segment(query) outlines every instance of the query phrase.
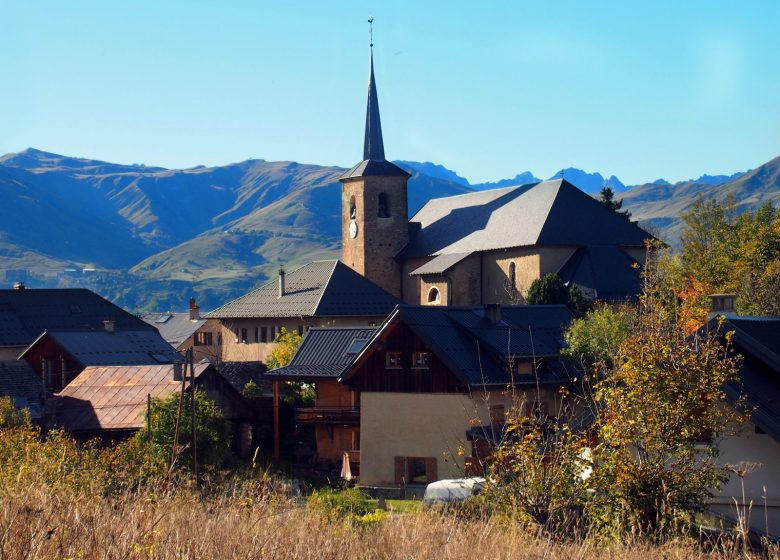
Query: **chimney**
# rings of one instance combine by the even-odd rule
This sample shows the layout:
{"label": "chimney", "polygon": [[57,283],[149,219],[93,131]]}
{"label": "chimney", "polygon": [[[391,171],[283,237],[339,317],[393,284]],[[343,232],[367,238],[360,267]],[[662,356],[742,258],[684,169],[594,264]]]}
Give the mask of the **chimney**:
{"label": "chimney", "polygon": [[284,269],[281,265],[279,270],[278,293],[278,297],[280,298],[285,295],[285,273]]}
{"label": "chimney", "polygon": [[708,296],[710,304],[709,307],[708,320],[720,315],[734,313],[735,309],[734,305],[736,296],[733,294],[710,294]]}
{"label": "chimney", "polygon": [[108,333],[113,334],[115,331],[115,323],[114,319],[110,318],[108,318],[103,321],[105,330]]}
{"label": "chimney", "polygon": [[485,318],[489,320],[493,324],[498,324],[501,320],[501,305],[497,303],[491,304],[484,304],[484,314]]}
{"label": "chimney", "polygon": [[200,319],[199,311],[199,307],[196,303],[195,298],[190,298],[189,303],[189,319],[192,321],[196,321]]}
{"label": "chimney", "polygon": [[181,381],[183,376],[183,365],[181,361],[175,361],[173,364],[173,381]]}
{"label": "chimney", "polygon": [[16,290],[25,290],[26,286],[25,285],[23,282],[15,282],[13,285],[13,289]]}

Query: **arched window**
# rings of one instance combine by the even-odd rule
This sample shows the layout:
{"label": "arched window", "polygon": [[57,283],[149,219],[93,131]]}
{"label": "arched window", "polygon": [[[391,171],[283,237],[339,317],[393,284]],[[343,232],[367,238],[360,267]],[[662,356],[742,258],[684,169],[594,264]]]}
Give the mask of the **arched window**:
{"label": "arched window", "polygon": [[386,218],[390,216],[389,207],[389,202],[388,195],[383,192],[379,193],[378,197],[377,216],[382,218]]}
{"label": "arched window", "polygon": [[356,217],[356,204],[354,195],[350,197],[349,208],[349,215],[350,219],[355,219]]}
{"label": "arched window", "polygon": [[514,262],[509,263],[509,276],[510,288],[513,293],[517,291],[516,272],[516,266]]}
{"label": "arched window", "polygon": [[441,297],[439,289],[433,286],[428,293],[428,304],[437,304],[441,302]]}

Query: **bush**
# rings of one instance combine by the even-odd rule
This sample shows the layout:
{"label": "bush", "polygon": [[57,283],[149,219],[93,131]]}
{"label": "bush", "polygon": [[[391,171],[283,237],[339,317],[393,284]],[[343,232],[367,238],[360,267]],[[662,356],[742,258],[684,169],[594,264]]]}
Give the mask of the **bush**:
{"label": "bush", "polygon": [[372,504],[368,495],[356,488],[352,488],[340,491],[334,491],[330,489],[317,490],[313,492],[308,501],[310,507],[321,512],[330,517],[343,519],[360,517],[373,513],[375,509]]}
{"label": "bush", "polygon": [[25,408],[20,410],[16,408],[14,401],[10,396],[0,397],[0,429],[7,428],[13,428],[27,426],[31,426],[31,419],[29,410]]}

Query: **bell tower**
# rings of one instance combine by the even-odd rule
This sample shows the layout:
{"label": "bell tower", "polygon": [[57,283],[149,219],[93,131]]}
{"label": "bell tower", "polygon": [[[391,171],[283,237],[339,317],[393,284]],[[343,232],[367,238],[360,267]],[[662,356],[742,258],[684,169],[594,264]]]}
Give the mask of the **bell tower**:
{"label": "bell tower", "polygon": [[395,257],[408,241],[408,218],[407,179],[411,175],[385,158],[373,62],[373,42],[371,49],[363,160],[341,177],[342,189],[342,262],[397,297],[401,296],[401,268]]}

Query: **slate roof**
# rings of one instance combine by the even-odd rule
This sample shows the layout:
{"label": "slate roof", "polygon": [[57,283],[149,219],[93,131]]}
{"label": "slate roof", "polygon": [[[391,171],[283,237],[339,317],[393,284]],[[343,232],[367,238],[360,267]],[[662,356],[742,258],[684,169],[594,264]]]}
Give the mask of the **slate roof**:
{"label": "slate roof", "polygon": [[266,377],[276,379],[299,380],[326,379],[336,379],[341,376],[346,367],[363,347],[358,341],[366,341],[371,338],[377,329],[364,327],[334,327],[332,328],[311,328],[306,334],[295,354],[287,366],[266,372]]}
{"label": "slate roof", "polygon": [[620,300],[632,297],[642,291],[641,269],[638,263],[627,253],[618,246],[590,246],[578,248],[556,275],[567,285],[575,284],[585,292],[592,291],[595,297],[602,300]]}
{"label": "slate roof", "polygon": [[263,396],[273,396],[273,390],[270,382],[264,378],[264,374],[267,370],[267,366],[261,362],[238,362],[230,361],[228,362],[221,362],[215,366],[219,372],[238,392],[243,394],[244,388],[249,381],[253,381],[258,387],[259,392]]}
{"label": "slate roof", "polygon": [[559,383],[568,380],[568,375],[558,359],[563,344],[562,333],[573,318],[570,311],[563,305],[523,306],[501,306],[501,321],[494,323],[486,318],[484,307],[447,307],[400,305],[377,331],[361,353],[350,364],[340,380],[347,381],[356,371],[355,365],[382,339],[383,335],[394,322],[400,321],[408,326],[463,384],[473,388],[489,386],[505,387],[512,382],[517,385],[536,384],[535,376],[510,376],[505,368],[508,359],[520,359],[547,358],[539,377],[541,383]]}
{"label": "slate roof", "polygon": [[0,290],[0,346],[29,346],[44,330],[104,330],[103,321],[108,318],[115,320],[115,330],[151,330],[151,327],[138,318],[89,290],[83,289],[27,289],[20,290]]}
{"label": "slate roof", "polygon": [[18,409],[27,408],[34,420],[42,418],[46,396],[46,392],[41,379],[27,362],[22,360],[0,361],[0,397],[10,396],[13,400]]}
{"label": "slate roof", "polygon": [[45,339],[49,338],[76,360],[83,366],[108,366],[152,364],[169,364],[183,359],[172,346],[163,340],[156,330],[108,332],[104,331],[60,331],[44,332],[20,357],[24,356]]}
{"label": "slate roof", "polygon": [[186,341],[207,321],[204,317],[196,320],[190,320],[189,316],[189,312],[179,313],[168,312],[166,313],[148,313],[141,316],[142,320],[157,329],[165,341],[175,348],[177,348]]}
{"label": "slate roof", "polygon": [[651,238],[650,234],[612,211],[564,179],[557,179],[534,184],[496,189],[430,200],[410,219],[421,226],[412,240],[399,254],[400,258],[483,251],[538,245],[567,246],[606,246],[643,247],[645,239]]}
{"label": "slate roof", "polygon": [[[750,317],[731,315],[725,315],[726,319],[719,329],[720,333],[734,331],[732,342],[743,359],[740,369],[739,382],[730,382],[725,389],[728,398],[733,401],[744,394],[754,423],[780,443],[780,317]],[[712,330],[718,329],[717,318],[708,322],[708,328]]]}
{"label": "slate roof", "polygon": [[410,275],[440,274],[470,256],[473,253],[445,253],[434,258],[411,272]]}
{"label": "slate roof", "polygon": [[[181,390],[182,382],[173,380],[173,365],[147,365],[133,367],[123,366],[101,367],[88,367],[56,396],[56,423],[69,431],[115,430],[139,429],[144,426],[148,394],[155,398],[165,398]],[[195,374],[197,380],[211,364],[195,364]],[[188,378],[185,386],[189,386]]]}
{"label": "slate roof", "polygon": [[261,287],[206,314],[207,318],[227,319],[236,318],[338,316],[386,316],[398,302],[396,298],[336,259],[312,262],[285,275],[285,294],[279,298],[277,277]]}

